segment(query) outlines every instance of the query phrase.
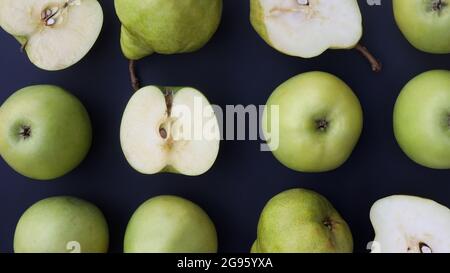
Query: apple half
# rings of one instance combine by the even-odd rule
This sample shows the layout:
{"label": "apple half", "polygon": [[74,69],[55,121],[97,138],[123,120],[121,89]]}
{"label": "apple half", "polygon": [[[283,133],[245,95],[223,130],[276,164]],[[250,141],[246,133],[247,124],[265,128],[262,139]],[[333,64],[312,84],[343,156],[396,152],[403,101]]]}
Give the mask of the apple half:
{"label": "apple half", "polygon": [[359,51],[368,59],[372,66],[372,70],[376,72],[381,71],[381,64],[371,55],[367,49],[359,44],[363,33],[362,21],[362,17],[357,0],[330,0],[326,1],[318,0],[250,0],[251,11],[250,16],[251,23],[258,34],[271,46],[277,50],[287,55],[305,58],[310,58],[318,56],[328,49],[355,49]]}
{"label": "apple half", "polygon": [[370,218],[376,234],[372,248],[372,253],[446,253],[450,252],[450,210],[446,207],[436,202],[431,200],[413,196],[398,195],[384,198],[376,202],[372,207],[370,213]]}
{"label": "apple half", "polygon": [[139,172],[145,174],[153,174],[161,172],[179,173],[190,176],[201,175],[211,168],[218,155],[220,140],[220,133],[219,124],[213,108],[203,94],[197,90],[189,87],[179,88],[162,88],[155,86],[149,86],[140,89],[133,95],[125,109],[122,120],[120,134],[122,150],[131,166]]}
{"label": "apple half", "polygon": [[103,12],[98,0],[0,0],[0,25],[4,30],[12,35],[21,43],[31,62],[41,69],[52,71],[65,69],[81,60],[93,46],[99,35],[103,24]]}

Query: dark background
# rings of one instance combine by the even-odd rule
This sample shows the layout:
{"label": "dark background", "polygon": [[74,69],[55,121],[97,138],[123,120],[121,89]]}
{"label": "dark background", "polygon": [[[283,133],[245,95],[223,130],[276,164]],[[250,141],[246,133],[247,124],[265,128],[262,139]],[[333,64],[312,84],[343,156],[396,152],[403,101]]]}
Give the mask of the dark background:
{"label": "dark background", "polygon": [[385,64],[381,74],[372,73],[366,61],[354,50],[329,51],[317,58],[307,60],[283,55],[266,45],[253,30],[249,22],[249,1],[225,0],[223,20],[217,33],[206,47],[195,53],[169,56],[153,55],[139,62],[140,75],[145,85],[193,86],[203,91],[212,103],[221,105],[252,104],[263,105],[273,90],[284,81],[300,73],[313,70],[327,71],[338,76],[351,86],[361,101],[365,113],[363,133],[359,143],[347,163],[337,170],[329,173],[305,174],[294,172],[282,166],[269,152],[259,152],[260,141],[222,141],[218,160],[208,173],[199,177],[165,174],[146,176],[135,172],[124,159],[119,142],[119,130],[122,113],[132,93],[127,70],[127,62],[122,55],[119,44],[120,25],[115,13],[112,1],[102,1],[105,17],[103,32],[90,53],[79,63],[63,71],[51,72],[40,70],[30,63],[12,36],[0,30],[0,101],[2,102],[16,90],[32,84],[53,84],[62,86],[75,94],[84,104],[90,113],[94,130],[94,142],[88,157],[77,169],[62,178],[50,182],[32,181],[14,172],[4,161],[0,160],[0,252],[11,252],[15,226],[20,216],[30,205],[46,197],[57,195],[73,195],[94,202],[104,213],[110,226],[110,252],[121,252],[126,225],[134,210],[143,202],[151,197],[162,194],[176,194],[194,201],[206,210],[217,227],[220,252],[247,252],[255,238],[259,213],[269,198],[284,190],[295,187],[303,187],[315,190],[328,198],[348,222],[352,230],[355,242],[355,252],[366,252],[366,243],[372,240],[374,235],[369,218],[370,207],[377,199],[394,194],[413,194],[433,199],[450,207],[450,171],[431,170],[415,164],[404,155],[397,145],[392,130],[392,109],[401,88],[418,73],[433,69],[450,69],[450,56],[431,55],[417,51],[405,40],[395,24],[390,1],[383,1],[381,6],[371,6],[360,0],[364,21],[363,43]]}

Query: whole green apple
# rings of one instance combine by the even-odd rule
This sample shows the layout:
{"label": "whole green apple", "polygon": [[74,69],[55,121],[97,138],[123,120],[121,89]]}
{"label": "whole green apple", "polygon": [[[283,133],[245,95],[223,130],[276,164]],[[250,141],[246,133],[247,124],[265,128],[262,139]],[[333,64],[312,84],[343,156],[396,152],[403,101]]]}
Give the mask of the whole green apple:
{"label": "whole green apple", "polygon": [[395,105],[393,121],[395,137],[401,148],[411,159],[417,163],[430,168],[439,169],[450,169],[450,71],[444,70],[435,70],[423,73],[413,79],[404,87],[399,96]]}
{"label": "whole green apple", "polygon": [[349,87],[342,81],[333,75],[322,72],[309,72],[294,77],[279,86],[272,94],[267,102],[263,117],[263,127],[266,140],[274,155],[282,164],[296,171],[309,172],[316,172],[329,171],[337,168],[347,160],[359,139],[362,130],[363,118],[361,106],[358,99]]}
{"label": "whole green apple", "polygon": [[124,252],[129,253],[212,253],[217,252],[217,236],[215,227],[213,223],[206,213],[198,206],[190,201],[176,196],[159,196],[150,199],[141,205],[133,215],[127,227],[124,242]]}
{"label": "whole green apple", "polygon": [[192,52],[199,49],[205,45],[217,30],[221,19],[222,7],[222,0],[142,0],[138,1],[120,0],[114,1],[117,14],[122,24],[121,43],[123,53],[129,60],[138,60],[153,53],[168,54]]}
{"label": "whole green apple", "polygon": [[272,198],[266,205],[261,214],[258,225],[257,234],[257,239],[252,247],[252,253],[351,253],[353,250],[353,241],[351,232],[347,224],[326,198],[315,192],[304,189],[292,189],[281,193]]}
{"label": "whole green apple", "polygon": [[34,179],[47,180],[59,177],[74,169],[85,157],[89,150],[92,136],[90,120],[87,111],[77,98],[59,87],[48,85],[38,85],[24,88],[14,93],[0,108],[0,154],[12,168],[23,175]]}
{"label": "whole green apple", "polygon": [[109,236],[107,223],[101,211],[94,205],[86,201],[77,198],[65,196],[46,198],[36,203],[26,210],[20,219],[17,225],[14,236],[14,251],[17,253],[104,253],[108,251]]}
{"label": "whole green apple", "polygon": [[416,48],[425,52],[439,54],[445,54],[450,53],[450,0],[393,0],[393,8],[396,22],[402,32],[408,41]]}

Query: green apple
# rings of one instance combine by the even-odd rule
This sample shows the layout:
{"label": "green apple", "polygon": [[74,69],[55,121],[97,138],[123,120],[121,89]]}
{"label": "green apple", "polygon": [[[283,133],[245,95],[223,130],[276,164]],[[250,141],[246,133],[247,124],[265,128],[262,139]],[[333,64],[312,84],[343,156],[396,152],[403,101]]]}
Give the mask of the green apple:
{"label": "green apple", "polygon": [[24,88],[14,93],[0,108],[0,154],[7,163],[15,170],[23,175],[33,179],[46,180],[57,178],[67,173],[73,169],[84,159],[90,148],[92,135],[90,119],[86,110],[78,99],[66,91],[58,87],[49,85],[38,85]]}
{"label": "green apple", "polygon": [[395,105],[393,121],[395,137],[402,150],[414,161],[419,164],[430,168],[439,169],[450,169],[450,71],[442,70],[435,70],[423,73],[413,79],[404,87],[399,96]]}
{"label": "green apple", "polygon": [[94,205],[86,201],[77,198],[65,196],[46,198],[36,203],[26,210],[20,219],[17,225],[14,236],[14,251],[17,253],[104,253],[108,251],[109,236],[107,223],[101,211]]}
{"label": "green apple", "polygon": [[377,72],[381,70],[381,65],[370,53],[366,48],[359,44],[363,33],[362,22],[362,17],[357,0],[324,1],[318,0],[290,0],[286,1],[272,0],[250,0],[250,17],[251,23],[258,34],[271,46],[277,50],[287,55],[305,58],[310,58],[318,56],[328,49],[355,49],[359,51],[370,61],[373,71]]}
{"label": "green apple", "polygon": [[0,0],[0,26],[7,32],[14,36],[21,44],[28,56],[31,62],[40,68],[51,71],[64,69],[80,61],[90,50],[99,36],[103,22],[103,12],[101,7],[97,0],[19,0]]}
{"label": "green apple", "polygon": [[370,218],[376,234],[374,241],[371,248],[372,253],[450,253],[450,210],[446,207],[434,201],[414,196],[397,195],[384,198],[376,202],[372,207],[370,213]]}
{"label": "green apple", "polygon": [[120,132],[121,146],[126,158],[132,167],[143,174],[153,174],[161,172],[177,173],[192,176],[201,175],[210,169],[216,160],[219,151],[220,137],[219,124],[212,107],[204,95],[198,90],[187,87],[180,88],[149,86],[136,91],[127,105],[123,115]]}
{"label": "green apple", "polygon": [[258,223],[257,238],[252,248],[252,253],[351,253],[353,250],[353,241],[351,232],[347,224],[326,198],[315,192],[304,189],[292,189],[283,192],[272,198],[265,206],[262,212]]}
{"label": "green apple", "polygon": [[133,215],[127,226],[124,242],[124,252],[129,253],[213,253],[217,252],[217,236],[215,226],[209,217],[200,207],[188,200],[174,196],[158,196],[148,200],[139,207]]}
{"label": "green apple", "polygon": [[408,41],[416,48],[425,52],[439,54],[446,54],[450,53],[450,0],[392,0],[393,8],[396,22],[402,32]]}
{"label": "green apple", "polygon": [[294,77],[279,86],[272,94],[267,102],[263,117],[263,128],[265,137],[275,157],[284,165],[296,171],[309,172],[316,172],[329,171],[337,168],[347,160],[358,141],[362,130],[363,118],[361,106],[358,99],[349,87],[342,81],[333,75],[322,72],[309,72]]}
{"label": "green apple", "polygon": [[122,0],[116,0],[114,1],[117,14],[122,24],[121,37],[121,44],[124,55],[131,60],[138,60],[155,52],[162,54],[170,54],[191,52],[199,49],[207,43],[216,31],[221,20],[222,6],[222,0],[142,0],[138,1]]}

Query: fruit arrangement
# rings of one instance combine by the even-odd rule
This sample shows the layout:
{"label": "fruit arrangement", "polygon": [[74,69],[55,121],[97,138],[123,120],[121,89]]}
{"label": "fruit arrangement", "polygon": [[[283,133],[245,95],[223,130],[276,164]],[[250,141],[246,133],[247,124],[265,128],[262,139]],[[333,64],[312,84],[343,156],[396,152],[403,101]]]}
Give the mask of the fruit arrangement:
{"label": "fruit arrangement", "polygon": [[[391,87],[381,77],[393,72],[388,65],[399,60],[381,58],[384,65],[362,45],[362,39],[372,40],[361,3],[355,0],[329,1],[307,0],[249,0],[247,26],[257,42],[260,36],[269,46],[244,54],[241,69],[223,52],[212,52],[208,42],[220,47],[213,37],[218,30],[230,3],[220,0],[119,0],[109,3],[92,0],[0,0],[0,27],[19,42],[18,47],[38,69],[39,81],[26,79],[18,91],[2,89],[3,102],[0,107],[0,155],[3,159],[1,188],[12,178],[34,181],[20,185],[22,191],[51,192],[51,197],[4,196],[2,206],[8,208],[14,199],[22,204],[14,216],[15,221],[0,229],[0,237],[13,236],[13,251],[17,253],[104,253],[111,251],[110,238],[121,241],[124,253],[215,253],[222,249],[222,234],[228,230],[237,234],[243,229],[254,230],[252,241],[240,242],[241,251],[256,253],[349,253],[361,249],[361,237],[353,216],[358,215],[373,224],[369,252],[427,253],[450,252],[450,209],[429,194],[413,191],[403,183],[379,194],[371,193],[388,176],[405,178],[434,176],[448,182],[450,163],[450,72],[446,66],[426,67],[403,78],[397,90],[381,90],[375,95],[366,94],[375,80],[380,86]],[[450,46],[450,3],[446,0],[393,0],[391,8],[399,31],[396,35],[405,48],[426,59],[449,60]],[[221,100],[214,86],[239,90],[220,95],[241,94],[244,99],[260,94],[265,101],[259,130],[275,159],[260,151],[228,141],[228,112],[222,114],[214,103]],[[270,58],[305,64],[303,70],[296,69],[290,74],[278,67],[267,67],[268,62],[255,53],[277,54],[271,47],[282,53]],[[376,154],[386,143],[364,135],[384,136],[374,130],[388,127],[390,143],[401,163]],[[128,225],[118,232],[117,221],[111,221],[112,210],[103,215],[103,207],[113,207],[119,212],[125,199],[134,201],[124,214]],[[209,51],[204,75],[197,75],[192,62],[198,61],[198,54]],[[228,72],[217,76],[217,67],[241,73],[246,82],[227,82]],[[393,102],[387,115],[368,105],[369,97],[384,105],[389,97]],[[117,69],[102,50],[111,45],[121,60]],[[344,49],[355,49],[367,58],[374,73]],[[101,70],[91,67],[91,55],[104,54]],[[108,40],[104,29],[112,27],[102,17],[111,19],[113,10],[115,26],[111,31],[116,39]],[[421,182],[445,192],[449,185],[429,180]],[[310,63],[321,58],[333,58],[337,64],[325,62],[319,69]],[[64,89],[66,81],[72,86],[91,86],[87,95],[74,88]],[[357,197],[365,186],[371,194],[361,203]],[[184,68],[182,82],[167,75]],[[384,163],[383,175],[366,165]],[[252,220],[253,226],[245,227],[233,218]],[[5,79],[13,81],[16,75],[5,68]],[[78,69],[90,71],[84,78],[76,77]],[[45,84],[50,70],[58,80]],[[177,64],[182,57],[189,61],[186,69]],[[312,185],[306,181],[315,179],[331,181]],[[333,73],[318,71],[327,69],[326,64],[337,68]],[[147,63],[155,63],[153,72],[146,71]],[[395,164],[405,164],[398,175]],[[368,44],[380,54],[381,46]],[[102,87],[102,81],[113,82],[106,88]],[[247,89],[253,84],[265,90]],[[368,205],[372,207],[354,206],[353,202]],[[347,69],[358,75],[338,72]],[[94,198],[108,192],[108,198]],[[243,115],[251,117],[250,107]],[[236,7],[244,8],[243,3],[235,3]],[[246,179],[260,183],[250,185]],[[142,59],[139,71],[135,65]],[[384,125],[377,124],[377,115]],[[223,154],[234,157],[225,160]]]}

